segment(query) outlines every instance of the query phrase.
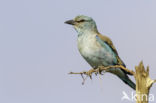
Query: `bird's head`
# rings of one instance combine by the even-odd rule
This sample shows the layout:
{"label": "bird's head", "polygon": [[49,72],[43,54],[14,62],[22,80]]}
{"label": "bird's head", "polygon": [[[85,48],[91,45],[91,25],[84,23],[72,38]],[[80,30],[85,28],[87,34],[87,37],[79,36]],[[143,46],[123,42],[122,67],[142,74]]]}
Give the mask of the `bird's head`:
{"label": "bird's head", "polygon": [[82,15],[78,15],[80,16],[76,16],[74,19],[66,21],[65,23],[68,24],[73,25],[77,32],[79,32],[92,31],[97,32],[97,29],[95,21],[90,17]]}

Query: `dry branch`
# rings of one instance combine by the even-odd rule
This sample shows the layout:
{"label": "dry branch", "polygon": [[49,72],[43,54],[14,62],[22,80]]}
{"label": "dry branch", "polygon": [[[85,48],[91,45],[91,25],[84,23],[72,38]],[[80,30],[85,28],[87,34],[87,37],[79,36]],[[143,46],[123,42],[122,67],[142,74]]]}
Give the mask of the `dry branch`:
{"label": "dry branch", "polygon": [[137,66],[135,67],[135,71],[136,71],[134,76],[136,81],[136,90],[137,102],[135,103],[148,103],[149,93],[151,87],[154,82],[156,82],[156,80],[152,80],[149,76],[149,67],[147,67],[146,71],[142,62],[140,62],[139,66]]}

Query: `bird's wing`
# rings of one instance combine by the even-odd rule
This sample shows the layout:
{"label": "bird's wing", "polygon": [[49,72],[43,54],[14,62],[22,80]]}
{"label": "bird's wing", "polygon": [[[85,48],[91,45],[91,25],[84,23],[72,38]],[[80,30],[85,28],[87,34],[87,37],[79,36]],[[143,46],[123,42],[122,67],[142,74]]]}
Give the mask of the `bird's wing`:
{"label": "bird's wing", "polygon": [[[109,47],[113,50],[116,55],[118,65],[124,65],[122,66],[127,67],[125,65],[118,55],[118,53],[115,47],[110,39],[111,38],[109,38],[106,36],[100,35],[102,34],[98,34],[96,35],[99,40],[100,38],[100,41],[104,41],[102,42],[108,44]],[[102,44],[101,42],[100,44]]]}

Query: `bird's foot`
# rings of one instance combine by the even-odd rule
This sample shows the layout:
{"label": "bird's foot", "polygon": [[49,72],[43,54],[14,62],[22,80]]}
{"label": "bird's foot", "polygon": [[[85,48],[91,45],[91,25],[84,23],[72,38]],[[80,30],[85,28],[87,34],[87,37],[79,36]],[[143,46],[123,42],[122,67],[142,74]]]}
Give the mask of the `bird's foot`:
{"label": "bird's foot", "polygon": [[92,73],[96,72],[95,71],[95,69],[90,69],[90,70],[86,72],[86,75],[90,77],[91,80],[92,78]]}
{"label": "bird's foot", "polygon": [[95,74],[96,73],[97,73],[101,75],[104,75],[105,71],[106,73],[107,67],[101,66],[99,66],[96,70]]}

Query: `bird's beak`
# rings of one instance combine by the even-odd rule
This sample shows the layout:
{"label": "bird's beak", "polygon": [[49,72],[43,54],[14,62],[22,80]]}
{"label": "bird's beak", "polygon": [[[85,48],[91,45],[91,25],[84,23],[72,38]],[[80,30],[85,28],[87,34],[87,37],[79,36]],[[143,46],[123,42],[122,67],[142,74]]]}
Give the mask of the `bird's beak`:
{"label": "bird's beak", "polygon": [[70,20],[63,22],[67,24],[74,25],[75,23],[75,21],[73,20]]}

